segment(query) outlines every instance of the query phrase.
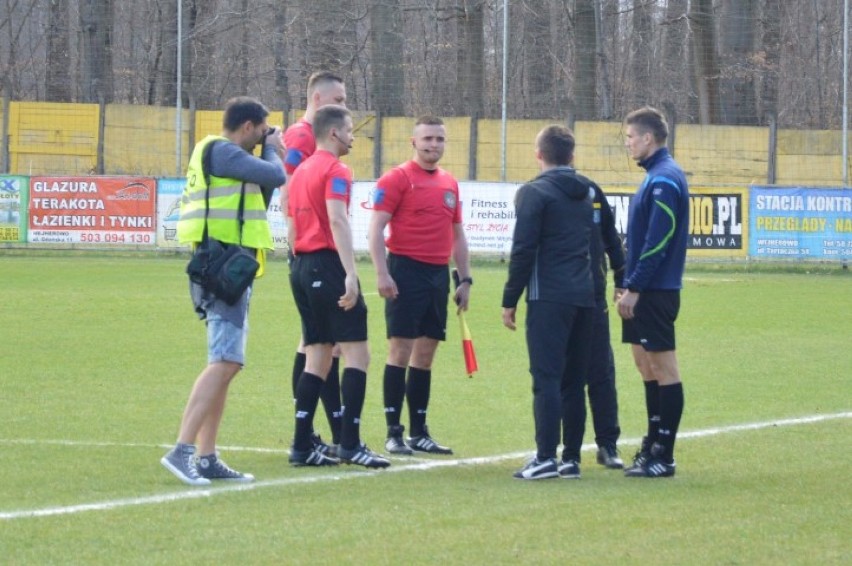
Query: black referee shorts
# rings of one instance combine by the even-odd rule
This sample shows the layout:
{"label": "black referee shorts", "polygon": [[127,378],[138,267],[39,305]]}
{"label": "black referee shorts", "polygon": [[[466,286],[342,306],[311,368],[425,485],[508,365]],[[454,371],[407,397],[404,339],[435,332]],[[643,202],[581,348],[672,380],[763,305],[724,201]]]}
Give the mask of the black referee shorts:
{"label": "black referee shorts", "polygon": [[304,343],[309,344],[367,341],[367,308],[362,294],[359,296],[356,306],[346,311],[337,304],[341,296],[345,294],[345,271],[336,251],[329,250],[320,251],[296,255],[291,267],[291,289],[301,318]]}
{"label": "black referee shorts", "polygon": [[446,340],[447,307],[450,288],[448,266],[424,263],[404,256],[388,254],[388,263],[389,273],[396,283],[399,293],[396,299],[385,301],[385,315],[388,338],[395,337],[412,339],[426,337],[442,341]]}
{"label": "black referee shorts", "polygon": [[641,344],[646,351],[656,352],[671,351],[676,349],[675,333],[675,321],[678,315],[680,306],[680,290],[653,290],[641,292],[634,310],[634,318],[630,320],[622,320],[622,343]]}

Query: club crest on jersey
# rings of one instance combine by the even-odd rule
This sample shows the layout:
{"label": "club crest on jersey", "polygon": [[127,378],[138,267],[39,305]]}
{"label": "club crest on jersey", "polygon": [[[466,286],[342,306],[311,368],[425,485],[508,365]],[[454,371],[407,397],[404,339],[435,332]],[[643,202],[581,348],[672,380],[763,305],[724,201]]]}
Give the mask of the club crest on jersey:
{"label": "club crest on jersey", "polygon": [[456,206],[456,196],[452,190],[448,190],[444,192],[444,204],[449,208],[454,209]]}

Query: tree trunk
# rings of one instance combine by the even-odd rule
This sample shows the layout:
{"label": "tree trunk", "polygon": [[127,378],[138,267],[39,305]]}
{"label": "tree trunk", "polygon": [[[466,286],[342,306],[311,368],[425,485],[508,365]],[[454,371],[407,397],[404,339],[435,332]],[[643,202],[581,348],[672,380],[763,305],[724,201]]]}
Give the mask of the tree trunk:
{"label": "tree trunk", "polygon": [[574,23],[574,102],[575,120],[593,120],[597,117],[596,108],[596,56],[598,49],[596,22],[595,0],[576,0]]}
{"label": "tree trunk", "polygon": [[403,59],[404,47],[402,16],[399,4],[396,0],[377,0],[370,9],[371,71],[373,109],[385,116],[403,116],[405,105],[405,80]]}
{"label": "tree trunk", "polygon": [[48,21],[47,40],[46,95],[47,101],[64,102],[72,102],[70,68],[70,32],[68,22],[69,13],[67,0],[49,0],[48,7]]}
{"label": "tree trunk", "polygon": [[645,0],[633,0],[632,25],[630,79],[632,83],[633,93],[631,100],[631,106],[636,107],[652,104],[652,87],[656,74],[652,65],[653,42],[651,20],[650,3]]}
{"label": "tree trunk", "polygon": [[715,23],[713,19],[713,0],[691,0],[689,17],[692,24],[694,49],[696,90],[698,95],[699,115],[699,123],[704,124],[718,124],[719,100],[718,86],[719,76],[716,47]]}
{"label": "tree trunk", "polygon": [[481,0],[460,0],[460,14],[458,22],[459,38],[457,46],[458,60],[458,88],[462,104],[459,112],[472,116],[481,116],[484,106],[484,71],[485,67],[484,56],[484,21],[483,4]]}
{"label": "tree trunk", "polygon": [[288,53],[286,48],[287,44],[285,40],[287,27],[287,2],[279,2],[277,7],[274,11],[274,53],[275,75],[275,99],[270,102],[274,107],[285,110],[285,123],[287,119],[286,112],[292,109],[293,105],[292,99],[289,92],[289,81],[287,73],[288,61]]}
{"label": "tree trunk", "polygon": [[81,58],[81,89],[83,102],[99,102],[110,103],[113,98],[112,39],[113,11],[113,0],[80,0],[80,23],[82,35]]}
{"label": "tree trunk", "polygon": [[523,51],[522,58],[525,75],[526,97],[527,103],[524,117],[535,118],[547,118],[553,116],[553,67],[551,63],[552,47],[550,28],[550,4],[545,0],[526,0],[523,10]]}
{"label": "tree trunk", "polygon": [[662,89],[660,96],[664,107],[668,105],[681,109],[681,113],[683,121],[694,121],[697,111],[695,94],[691,87],[694,68],[688,46],[687,0],[668,0],[664,20],[662,54],[662,60],[660,82]]}
{"label": "tree trunk", "polygon": [[608,28],[607,20],[604,16],[604,11],[600,0],[593,0],[595,23],[595,48],[596,60],[600,70],[600,91],[601,95],[600,118],[607,120],[613,118],[612,95],[612,87],[610,71],[610,61],[607,56],[603,39]]}
{"label": "tree trunk", "polygon": [[764,120],[764,124],[771,123],[778,115],[778,84],[780,64],[781,29],[781,0],[762,0],[762,52],[758,53],[758,72],[760,92],[758,99],[759,117]]}
{"label": "tree trunk", "polygon": [[720,28],[720,43],[722,70],[722,76],[720,84],[721,122],[725,124],[738,125],[754,125],[758,123],[753,63],[755,19],[755,3],[750,1],[734,0],[725,0],[722,5]]}

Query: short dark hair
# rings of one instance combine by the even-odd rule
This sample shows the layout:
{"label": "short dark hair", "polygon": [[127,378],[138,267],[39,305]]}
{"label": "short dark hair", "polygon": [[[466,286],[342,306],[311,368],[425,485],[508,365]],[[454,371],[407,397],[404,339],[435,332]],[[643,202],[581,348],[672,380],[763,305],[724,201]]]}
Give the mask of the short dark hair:
{"label": "short dark hair", "polygon": [[574,133],[567,126],[554,124],[556,125],[550,125],[541,130],[536,139],[536,145],[542,159],[547,163],[551,165],[568,165],[572,162],[575,143]]}
{"label": "short dark hair", "polygon": [[425,115],[419,117],[416,122],[415,127],[419,125],[444,125],[443,120],[439,117],[432,115]]}
{"label": "short dark hair", "polygon": [[262,123],[270,113],[264,105],[254,98],[245,96],[241,96],[229,99],[225,106],[223,118],[223,128],[227,131],[233,132],[239,129],[246,121],[250,121],[256,125]]}
{"label": "short dark hair", "polygon": [[313,128],[314,134],[317,140],[325,139],[329,134],[332,128],[343,128],[344,126],[346,117],[351,117],[351,113],[346,107],[338,105],[327,105],[318,109],[314,117],[313,124]]}
{"label": "short dark hair", "polygon": [[625,124],[634,126],[642,133],[651,133],[657,143],[664,144],[668,136],[668,125],[663,113],[655,108],[649,106],[645,106],[629,113],[625,119]]}
{"label": "short dark hair", "polygon": [[324,70],[315,72],[309,77],[307,85],[307,91],[309,96],[313,93],[320,84],[331,83],[335,83],[333,82],[344,84],[344,81],[342,77],[330,71]]}

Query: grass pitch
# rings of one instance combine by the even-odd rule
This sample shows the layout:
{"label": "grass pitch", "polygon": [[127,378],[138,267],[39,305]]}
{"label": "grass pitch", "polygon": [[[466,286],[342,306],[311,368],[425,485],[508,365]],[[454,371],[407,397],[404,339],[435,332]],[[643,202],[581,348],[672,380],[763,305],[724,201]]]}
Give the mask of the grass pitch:
{"label": "grass pitch", "polygon": [[[283,262],[273,262],[253,297],[247,367],[233,384],[220,435],[220,450],[229,463],[257,475],[257,484],[187,489],[159,465],[159,459],[174,439],[190,386],[205,362],[205,332],[189,304],[183,258],[0,254],[3,294],[0,387],[0,470],[0,561],[11,564],[70,563],[168,564],[213,561],[244,564],[424,564],[609,563],[628,560],[708,564],[840,564],[852,561],[848,444],[852,431],[851,277],[838,269],[819,273],[753,273],[740,269],[689,265],[678,329],[678,352],[685,385],[686,405],[677,452],[679,474],[671,480],[629,480],[594,463],[593,451],[584,452],[581,481],[517,482],[510,475],[533,449],[530,382],[523,332],[509,332],[500,325],[500,301],[505,265],[477,265],[469,321],[481,369],[472,380],[465,377],[457,324],[450,320],[448,340],[438,353],[429,419],[434,436],[457,451],[453,457],[395,458],[391,469],[373,473],[354,468],[319,470],[289,468],[285,459],[293,424],[289,374],[299,329]],[[384,323],[371,265],[359,264],[370,313],[372,360],[362,436],[375,450],[383,447],[381,373],[385,358]],[[628,460],[645,428],[642,388],[613,314],[623,453]],[[315,420],[320,433],[328,430],[321,411]]]}

